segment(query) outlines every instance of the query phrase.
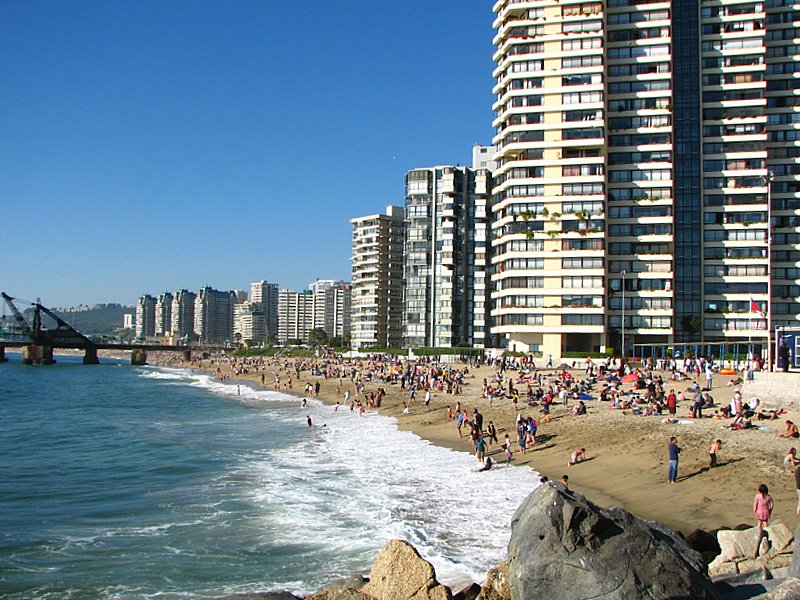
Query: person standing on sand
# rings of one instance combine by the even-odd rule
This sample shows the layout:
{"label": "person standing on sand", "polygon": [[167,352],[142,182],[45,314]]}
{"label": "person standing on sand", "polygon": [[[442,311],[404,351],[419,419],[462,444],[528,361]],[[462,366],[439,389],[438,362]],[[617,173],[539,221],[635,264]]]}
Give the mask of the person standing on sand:
{"label": "person standing on sand", "polygon": [[709,467],[718,467],[718,459],[717,455],[720,449],[721,449],[722,443],[720,439],[718,439],[708,447],[708,451],[710,462]]}
{"label": "person standing on sand", "polygon": [[673,418],[676,414],[677,402],[677,396],[672,388],[667,396],[666,401],[668,408],[669,415]]}
{"label": "person standing on sand", "polygon": [[800,465],[795,470],[794,477],[795,475],[795,482],[796,492],[798,500],[796,512],[800,515]]}
{"label": "person standing on sand", "polygon": [[675,436],[671,437],[668,445],[669,461],[668,483],[676,483],[678,470],[679,456],[681,449],[677,444],[677,440]]}
{"label": "person standing on sand", "polygon": [[483,462],[485,455],[486,445],[484,440],[482,436],[478,434],[475,440],[475,456],[479,462]]}
{"label": "person standing on sand", "polygon": [[774,502],[772,498],[769,494],[768,488],[765,484],[761,484],[758,489],[758,492],[754,498],[753,511],[757,520],[757,525],[759,530],[755,549],[754,558],[758,558],[761,541],[765,534],[764,528],[768,527],[768,523],[771,513],[774,508]]}

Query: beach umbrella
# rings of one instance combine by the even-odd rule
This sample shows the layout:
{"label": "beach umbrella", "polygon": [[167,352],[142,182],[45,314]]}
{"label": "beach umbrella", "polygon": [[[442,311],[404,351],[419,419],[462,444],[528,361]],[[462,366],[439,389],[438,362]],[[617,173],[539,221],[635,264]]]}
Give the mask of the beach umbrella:
{"label": "beach umbrella", "polygon": [[622,381],[625,382],[631,382],[636,381],[640,378],[637,374],[631,373],[624,376],[623,375]]}

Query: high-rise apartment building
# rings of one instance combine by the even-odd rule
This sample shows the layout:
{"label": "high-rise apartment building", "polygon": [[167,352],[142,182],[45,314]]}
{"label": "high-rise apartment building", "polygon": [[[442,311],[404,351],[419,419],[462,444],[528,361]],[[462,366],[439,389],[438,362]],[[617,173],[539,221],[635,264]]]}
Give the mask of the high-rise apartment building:
{"label": "high-rise apartment building", "polygon": [[136,307],[136,338],[145,338],[155,335],[155,311],[156,299],[149,294],[143,296],[138,299]]}
{"label": "high-rise apartment building", "polygon": [[324,329],[330,338],[338,338],[344,346],[349,344],[351,325],[352,297],[352,288],[349,283],[339,282],[336,285],[326,290],[325,295],[325,310]]}
{"label": "high-rise apartment building", "polygon": [[401,343],[401,328],[403,281],[404,208],[395,206],[387,206],[386,214],[376,214],[352,219],[352,288],[351,345],[356,348],[375,348],[398,347]]}
{"label": "high-rise apartment building", "polygon": [[171,333],[176,337],[180,339],[188,339],[192,337],[194,333],[194,321],[196,294],[185,289],[176,292],[173,299],[171,314]]}
{"label": "high-rise apartment building", "polygon": [[[795,323],[798,310],[800,174],[800,114],[795,73],[798,53],[797,7],[786,0],[677,0],[537,1],[499,0],[495,5],[496,161],[493,213],[495,332],[508,337],[510,348],[558,355],[565,350],[596,350],[608,346],[753,339],[765,342],[770,325]],[[753,317],[751,299],[768,318]]]}
{"label": "high-rise apartment building", "polygon": [[466,167],[443,166],[410,170],[406,176],[403,319],[402,324],[403,347],[453,347],[459,345],[485,347],[488,333],[490,299],[487,255],[489,236],[489,212],[492,175],[485,169],[474,170]]}
{"label": "high-rise apartment building", "polygon": [[261,343],[265,341],[267,337],[266,326],[266,321],[264,317],[263,306],[260,302],[243,301],[233,305],[233,339],[238,343],[244,343],[248,344]]}
{"label": "high-rise apartment building", "polygon": [[265,279],[251,284],[250,298],[251,302],[257,303],[261,304],[263,314],[266,339],[273,338],[277,338],[278,332],[278,293],[279,289],[277,283],[269,283]]}
{"label": "high-rise apartment building", "polygon": [[169,292],[164,292],[159,295],[155,304],[155,317],[154,332],[156,336],[162,336],[171,333],[173,295]]}
{"label": "high-rise apartment building", "polygon": [[309,290],[297,291],[289,289],[281,289],[278,294],[278,342],[285,343],[289,340],[307,341],[309,331],[313,328],[314,316],[315,294]]}
{"label": "high-rise apartment building", "polygon": [[195,299],[194,332],[199,338],[202,343],[211,344],[224,344],[233,341],[233,306],[236,302],[236,294],[231,291],[217,291],[207,286],[198,291]]}

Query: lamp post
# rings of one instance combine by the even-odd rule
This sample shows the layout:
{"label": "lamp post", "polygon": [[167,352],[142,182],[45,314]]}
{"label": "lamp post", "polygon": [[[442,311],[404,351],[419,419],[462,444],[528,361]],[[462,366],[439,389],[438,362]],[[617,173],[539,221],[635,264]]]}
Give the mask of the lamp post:
{"label": "lamp post", "polygon": [[773,369],[772,340],[771,342],[772,330],[772,281],[773,275],[771,261],[772,231],[771,216],[772,212],[771,203],[771,188],[773,177],[772,171],[768,169],[766,177],[767,197],[767,270],[766,268],[768,278],[767,285],[767,306],[766,321],[767,343],[767,349],[768,371],[772,373]]}
{"label": "lamp post", "polygon": [[625,279],[626,271],[622,270],[621,274],[622,278],[622,301],[621,324],[621,361],[624,366],[625,360]]}

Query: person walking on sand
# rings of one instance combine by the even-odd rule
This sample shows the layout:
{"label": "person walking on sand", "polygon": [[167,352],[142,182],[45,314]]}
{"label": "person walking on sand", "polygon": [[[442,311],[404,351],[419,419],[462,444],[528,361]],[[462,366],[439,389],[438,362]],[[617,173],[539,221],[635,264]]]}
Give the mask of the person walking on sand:
{"label": "person walking on sand", "polygon": [[758,533],[754,558],[758,558],[761,541],[765,534],[764,528],[768,527],[769,519],[774,508],[774,502],[769,493],[767,485],[761,484],[754,499],[753,511],[757,521]]}
{"label": "person walking on sand", "polygon": [[676,483],[678,470],[679,456],[681,449],[678,445],[676,437],[670,437],[668,448],[669,460],[668,483]]}
{"label": "person walking on sand", "polygon": [[718,439],[708,447],[709,461],[710,459],[709,467],[713,468],[718,466],[718,457],[717,455],[722,445],[721,439]]}

